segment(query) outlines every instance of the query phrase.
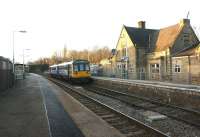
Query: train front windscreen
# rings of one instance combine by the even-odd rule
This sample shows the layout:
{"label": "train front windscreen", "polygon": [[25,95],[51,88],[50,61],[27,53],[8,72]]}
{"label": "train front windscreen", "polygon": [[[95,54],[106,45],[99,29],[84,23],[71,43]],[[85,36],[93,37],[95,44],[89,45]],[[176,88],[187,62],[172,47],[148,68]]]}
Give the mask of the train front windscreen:
{"label": "train front windscreen", "polygon": [[74,71],[90,71],[89,63],[77,63],[75,64],[74,65]]}

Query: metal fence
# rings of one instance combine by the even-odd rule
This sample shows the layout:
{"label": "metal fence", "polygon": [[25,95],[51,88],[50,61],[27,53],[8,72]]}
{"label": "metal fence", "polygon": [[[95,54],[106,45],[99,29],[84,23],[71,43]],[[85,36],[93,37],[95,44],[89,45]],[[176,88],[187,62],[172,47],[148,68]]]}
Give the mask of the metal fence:
{"label": "metal fence", "polygon": [[13,86],[14,82],[14,77],[13,72],[12,65],[11,61],[5,58],[0,56],[0,92],[5,90]]}

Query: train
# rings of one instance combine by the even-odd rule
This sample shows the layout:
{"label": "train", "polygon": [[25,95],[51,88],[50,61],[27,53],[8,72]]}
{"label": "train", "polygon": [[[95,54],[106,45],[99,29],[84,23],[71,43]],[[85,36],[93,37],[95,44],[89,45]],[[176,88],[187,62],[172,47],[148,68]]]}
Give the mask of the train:
{"label": "train", "polygon": [[73,83],[78,82],[84,83],[88,83],[92,81],[90,71],[90,62],[88,60],[84,60],[78,59],[69,62],[65,62],[60,64],[56,64],[49,67],[49,73],[51,77],[56,78],[63,79],[69,81]]}

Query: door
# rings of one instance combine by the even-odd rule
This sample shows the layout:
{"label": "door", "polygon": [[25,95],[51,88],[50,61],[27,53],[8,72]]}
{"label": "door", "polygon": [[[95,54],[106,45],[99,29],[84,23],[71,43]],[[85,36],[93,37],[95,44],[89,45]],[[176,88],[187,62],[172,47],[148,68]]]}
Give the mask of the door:
{"label": "door", "polygon": [[128,74],[127,67],[126,63],[124,63],[121,65],[122,69],[122,73],[121,71],[122,77],[124,79],[128,79]]}

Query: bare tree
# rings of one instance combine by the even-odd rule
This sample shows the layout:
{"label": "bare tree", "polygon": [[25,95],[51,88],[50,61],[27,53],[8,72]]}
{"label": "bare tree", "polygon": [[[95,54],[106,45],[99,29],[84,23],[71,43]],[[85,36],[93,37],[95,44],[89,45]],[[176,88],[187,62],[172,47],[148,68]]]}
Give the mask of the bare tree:
{"label": "bare tree", "polygon": [[[111,55],[111,50],[106,46],[102,47],[104,48],[98,48],[97,46],[90,50],[86,49],[81,51],[71,50],[67,50],[65,46],[61,52],[55,51],[51,57],[49,58],[41,58],[31,63],[36,64],[50,64],[48,65],[56,64],[67,61],[69,61],[77,59],[83,59],[88,60],[88,56],[91,63],[99,64],[102,59],[109,58]],[[63,54],[63,55],[61,54],[62,52]]]}

